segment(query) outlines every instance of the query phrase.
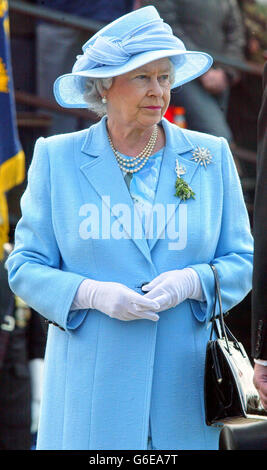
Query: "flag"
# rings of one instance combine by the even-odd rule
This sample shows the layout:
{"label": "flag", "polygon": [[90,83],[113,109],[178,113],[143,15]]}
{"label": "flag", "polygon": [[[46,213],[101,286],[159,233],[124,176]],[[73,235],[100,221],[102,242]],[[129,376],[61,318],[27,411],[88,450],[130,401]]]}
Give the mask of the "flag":
{"label": "flag", "polygon": [[3,255],[3,243],[8,241],[9,224],[8,219],[8,210],[6,198],[6,192],[24,181],[25,175],[25,156],[20,144],[17,130],[16,115],[13,86],[9,37],[8,1],[4,0],[0,0],[0,260]]}

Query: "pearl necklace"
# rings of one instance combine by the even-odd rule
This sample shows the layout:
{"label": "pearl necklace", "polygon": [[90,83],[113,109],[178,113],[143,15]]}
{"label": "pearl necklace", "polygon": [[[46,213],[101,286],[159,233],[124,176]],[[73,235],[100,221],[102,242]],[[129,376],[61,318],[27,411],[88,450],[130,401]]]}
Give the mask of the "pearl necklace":
{"label": "pearl necklace", "polygon": [[140,170],[146,163],[148,159],[151,155],[155,146],[157,140],[158,132],[158,127],[156,124],[148,142],[144,149],[135,157],[123,158],[115,148],[112,142],[110,135],[108,133],[108,138],[112,149],[120,168],[128,173],[134,173]]}

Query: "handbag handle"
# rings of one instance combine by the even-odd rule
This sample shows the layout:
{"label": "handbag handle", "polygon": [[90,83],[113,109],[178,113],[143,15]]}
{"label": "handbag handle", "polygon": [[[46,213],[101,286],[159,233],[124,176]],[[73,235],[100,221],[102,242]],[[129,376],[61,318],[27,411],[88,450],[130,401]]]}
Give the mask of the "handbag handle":
{"label": "handbag handle", "polygon": [[[215,298],[212,316],[211,320],[212,322],[212,326],[211,330],[210,339],[211,341],[213,331],[216,325],[216,305],[218,300],[219,306],[219,315],[218,319],[219,319],[222,334],[217,327],[218,335],[221,339],[225,339],[229,355],[230,354],[231,354],[229,346],[227,334],[226,333],[226,326],[224,322],[222,303],[219,278],[217,271],[215,267],[211,262],[210,265],[214,275],[215,285]],[[233,336],[234,340],[236,339]],[[227,331],[229,331],[228,327]]]}
{"label": "handbag handle", "polygon": [[[210,339],[211,341],[213,331],[216,326],[216,304],[218,299],[220,313],[218,318],[220,323],[221,331],[218,330],[218,326],[217,329],[218,337],[221,339],[225,339],[226,344],[229,355],[232,354],[229,346],[228,337],[231,338],[236,349],[238,349],[243,357],[246,357],[240,345],[240,344],[236,338],[225,323],[224,318],[222,306],[222,301],[221,296],[219,279],[217,271],[214,265],[210,263],[210,266],[213,272],[215,281],[215,299],[212,316],[212,326],[211,330]],[[222,330],[223,334],[220,334]]]}

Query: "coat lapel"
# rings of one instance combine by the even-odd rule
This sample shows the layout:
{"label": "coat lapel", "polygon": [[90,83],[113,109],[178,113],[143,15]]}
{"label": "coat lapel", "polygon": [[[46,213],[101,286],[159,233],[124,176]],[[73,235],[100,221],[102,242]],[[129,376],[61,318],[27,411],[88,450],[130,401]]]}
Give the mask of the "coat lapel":
{"label": "coat lapel", "polygon": [[[90,129],[82,148],[82,152],[91,156],[90,161],[82,164],[80,169],[104,203],[110,209],[112,214],[117,218],[127,234],[128,238],[131,238],[138,248],[151,264],[152,262],[149,247],[147,241],[144,236],[143,228],[139,217],[132,200],[120,169],[117,163],[108,141],[106,130],[106,118],[104,117],[100,122]],[[121,217],[113,206],[122,205],[125,209],[124,213],[127,217]],[[133,237],[133,229],[138,225],[139,229]]]}
{"label": "coat lapel", "polygon": [[[163,156],[154,203],[154,217],[151,218],[151,223],[156,220],[157,225],[153,231],[151,226],[150,229],[150,233],[157,234],[149,239],[149,246],[151,251],[159,238],[164,238],[163,235],[164,230],[170,219],[174,214],[182,200],[175,195],[175,183],[177,175],[175,171],[176,159],[178,159],[179,165],[186,167],[186,172],[183,176],[183,179],[191,186],[192,180],[199,165],[190,159],[192,156],[191,152],[189,157],[185,154],[194,150],[194,145],[185,136],[181,129],[175,129],[175,133],[164,118],[162,124],[165,132],[166,140],[165,150]],[[165,208],[164,212],[165,216],[161,218],[155,218],[157,204]],[[168,204],[171,210],[167,211],[167,206]]]}

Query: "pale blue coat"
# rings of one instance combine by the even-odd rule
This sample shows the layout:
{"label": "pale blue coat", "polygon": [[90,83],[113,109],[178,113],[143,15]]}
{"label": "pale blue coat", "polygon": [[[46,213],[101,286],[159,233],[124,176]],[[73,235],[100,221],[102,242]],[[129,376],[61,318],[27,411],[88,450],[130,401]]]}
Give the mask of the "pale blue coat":
{"label": "pale blue coat", "polygon": [[[127,204],[133,217],[133,203],[108,142],[104,118],[88,130],[38,140],[29,174],[28,187],[22,199],[22,217],[17,227],[15,249],[7,263],[11,288],[43,316],[61,326],[65,331],[50,323],[46,350],[44,388],[37,449],[147,449],[149,419],[153,444],[157,449],[218,449],[218,429],[204,425],[203,376],[206,343],[210,333],[209,322],[214,296],[214,278],[208,263],[215,262],[220,276],[224,311],[239,303],[251,289],[252,257],[253,244],[247,214],[237,173],[225,139],[181,129],[163,119],[166,141],[155,202],[177,208],[174,213],[178,236],[176,249],[172,249],[166,228],[171,226],[172,216],[160,218],[155,238],[131,239],[129,224],[114,204]],[[120,282],[141,293],[140,286],[162,272],[192,265],[200,277],[206,302],[186,301],[177,307],[161,313],[158,323],[147,320],[120,321],[95,310],[83,310],[70,313],[70,306],[80,283],[85,278]],[[177,157],[186,170],[184,177],[196,194],[195,198],[182,203],[174,194],[176,175],[174,170]],[[192,153],[198,146],[209,149],[214,161],[206,168],[193,160]],[[98,226],[93,223],[92,214],[102,222],[109,220],[123,234],[123,238],[108,237],[106,225],[98,234]],[[109,212],[107,200],[115,215]]]}

